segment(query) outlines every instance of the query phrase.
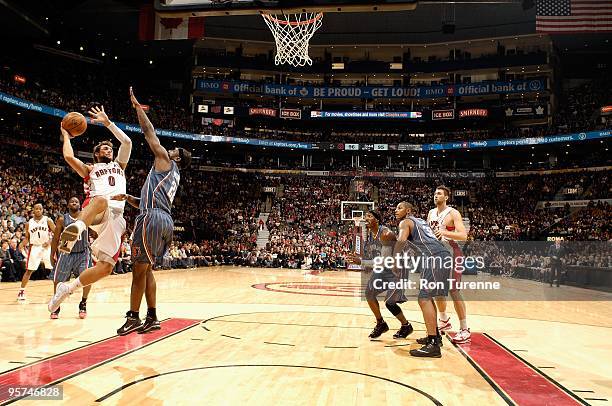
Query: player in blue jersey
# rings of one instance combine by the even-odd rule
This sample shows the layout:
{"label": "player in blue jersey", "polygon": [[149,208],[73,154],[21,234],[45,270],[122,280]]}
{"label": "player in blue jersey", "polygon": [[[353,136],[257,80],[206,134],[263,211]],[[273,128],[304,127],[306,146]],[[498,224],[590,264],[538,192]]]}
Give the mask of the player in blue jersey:
{"label": "player in blue jersey", "polygon": [[[74,245],[70,253],[62,253],[58,250],[60,239],[60,235],[64,228],[77,221],[81,208],[81,204],[78,198],[73,196],[69,199],[68,206],[68,212],[63,215],[58,217],[55,224],[55,230],[51,245],[51,261],[53,265],[53,271],[54,293],[55,294],[58,283],[69,281],[71,275],[78,277],[86,269],[92,266],[91,250],[89,245],[88,234],[88,230],[83,231],[81,237]],[[87,298],[92,286],[91,284],[83,288],[81,303],[79,303],[79,317],[83,319],[87,316],[86,305]],[[49,315],[51,319],[56,319],[59,317],[60,307]]]}
{"label": "player in blue jersey", "polygon": [[434,301],[435,297],[444,297],[448,295],[450,272],[452,268],[452,254],[437,238],[425,220],[414,217],[415,209],[413,205],[407,202],[401,202],[396,206],[395,215],[399,221],[397,242],[394,251],[396,255],[400,252],[408,253],[412,256],[413,262],[420,272],[418,302],[422,312],[427,331],[427,339],[418,341],[424,347],[411,350],[410,355],[418,357],[441,357],[441,338],[437,326],[437,311]]}
{"label": "player in blue jersey", "polygon": [[[116,332],[120,335],[125,335],[135,331],[143,333],[161,328],[156,313],[156,282],[152,272],[158,260],[162,258],[172,241],[174,224],[171,215],[171,208],[180,180],[179,168],[184,169],[190,165],[191,159],[190,152],[182,148],[178,148],[168,151],[161,145],[152,124],[130,88],[131,102],[137,113],[138,119],[146,140],[154,156],[154,163],[141,190],[140,199],[127,195],[114,196],[114,200],[127,200],[130,205],[139,208],[140,212],[136,219],[132,237],[132,259],[134,263],[132,278],[130,309],[126,314],[127,320]],[[148,309],[144,324],[139,317],[139,310],[143,295],[146,294],[146,300]]]}

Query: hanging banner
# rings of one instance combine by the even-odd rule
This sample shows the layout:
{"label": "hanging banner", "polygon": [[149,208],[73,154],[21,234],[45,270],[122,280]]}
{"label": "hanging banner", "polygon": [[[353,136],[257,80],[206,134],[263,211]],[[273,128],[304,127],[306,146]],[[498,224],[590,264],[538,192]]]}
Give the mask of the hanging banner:
{"label": "hanging banner", "polygon": [[546,79],[542,78],[499,82],[483,82],[467,84],[402,87],[378,86],[343,86],[337,87],[315,86],[303,86],[272,84],[262,84],[244,81],[230,81],[207,79],[197,79],[196,84],[196,90],[206,92],[220,93],[251,94],[288,97],[325,99],[330,98],[351,98],[368,99],[387,98],[404,99],[408,98],[423,99],[443,98],[453,96],[468,96],[492,94],[505,94],[535,92],[540,92],[546,90]]}

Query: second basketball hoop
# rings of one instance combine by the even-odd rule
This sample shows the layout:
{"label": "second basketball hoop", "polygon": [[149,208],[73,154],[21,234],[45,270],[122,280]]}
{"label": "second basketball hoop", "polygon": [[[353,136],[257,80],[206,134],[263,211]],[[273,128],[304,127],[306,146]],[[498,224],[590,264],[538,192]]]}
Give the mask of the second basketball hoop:
{"label": "second basketball hoop", "polygon": [[261,13],[264,20],[270,29],[275,39],[277,51],[275,57],[275,65],[288,64],[297,67],[299,66],[312,65],[312,60],[309,56],[308,52],[310,40],[314,34],[322,26],[323,12],[304,12],[295,14],[271,14]]}

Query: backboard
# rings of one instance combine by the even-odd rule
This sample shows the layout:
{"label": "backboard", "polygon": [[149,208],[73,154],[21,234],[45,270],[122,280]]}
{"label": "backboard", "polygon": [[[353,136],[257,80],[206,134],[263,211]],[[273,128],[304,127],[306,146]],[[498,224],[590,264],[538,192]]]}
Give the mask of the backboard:
{"label": "backboard", "polygon": [[155,0],[155,10],[163,17],[215,16],[225,16],[259,14],[286,14],[308,12],[388,12],[406,10],[414,10],[417,5],[417,0],[380,0],[376,1],[352,0]]}

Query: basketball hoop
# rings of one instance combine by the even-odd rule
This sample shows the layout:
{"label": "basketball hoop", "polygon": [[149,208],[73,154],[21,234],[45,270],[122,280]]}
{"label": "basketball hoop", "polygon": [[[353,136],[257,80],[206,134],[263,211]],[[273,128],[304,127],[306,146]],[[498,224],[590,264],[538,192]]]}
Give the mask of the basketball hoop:
{"label": "basketball hoop", "polygon": [[309,41],[322,24],[323,12],[305,12],[297,14],[261,14],[270,29],[275,39],[277,51],[275,57],[275,65],[289,64],[295,67],[299,66],[312,65],[312,60],[308,54]]}

